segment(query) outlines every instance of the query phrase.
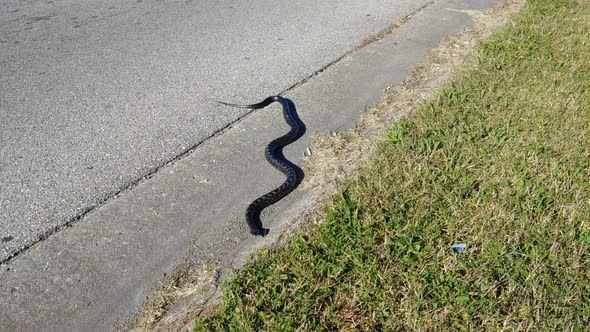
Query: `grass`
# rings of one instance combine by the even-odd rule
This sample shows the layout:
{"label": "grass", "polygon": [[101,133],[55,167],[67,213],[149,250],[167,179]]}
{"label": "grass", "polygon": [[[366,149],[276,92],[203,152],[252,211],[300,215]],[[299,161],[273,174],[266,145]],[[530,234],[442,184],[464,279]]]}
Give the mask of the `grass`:
{"label": "grass", "polygon": [[[590,315],[590,6],[566,0],[532,0],[509,24],[481,45],[475,67],[447,87],[410,119],[394,124],[372,160],[345,182],[327,209],[325,222],[283,247],[262,253],[225,285],[224,303],[216,314],[198,321],[195,330],[265,331],[382,330],[456,331],[467,330],[586,330]],[[467,243],[466,251],[455,252],[448,247],[456,243]]]}

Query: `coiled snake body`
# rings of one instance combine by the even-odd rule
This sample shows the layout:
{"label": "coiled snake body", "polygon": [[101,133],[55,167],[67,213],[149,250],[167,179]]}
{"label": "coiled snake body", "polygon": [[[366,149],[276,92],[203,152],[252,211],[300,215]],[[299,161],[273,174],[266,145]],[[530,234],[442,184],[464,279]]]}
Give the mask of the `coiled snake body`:
{"label": "coiled snake body", "polygon": [[265,208],[277,202],[289,194],[296,187],[298,180],[297,170],[282,156],[281,149],[294,141],[298,138],[300,127],[298,122],[295,118],[294,113],[290,106],[289,102],[281,96],[271,96],[256,104],[246,105],[231,104],[219,102],[223,104],[234,107],[252,109],[260,109],[265,107],[274,102],[279,102],[282,106],[283,115],[286,122],[291,128],[289,132],[280,137],[275,139],[268,144],[265,150],[265,156],[267,161],[275,168],[283,173],[287,176],[286,180],[280,186],[255,200],[249,205],[246,211],[246,220],[251,234],[265,236],[267,231],[262,226],[260,219],[260,212]]}

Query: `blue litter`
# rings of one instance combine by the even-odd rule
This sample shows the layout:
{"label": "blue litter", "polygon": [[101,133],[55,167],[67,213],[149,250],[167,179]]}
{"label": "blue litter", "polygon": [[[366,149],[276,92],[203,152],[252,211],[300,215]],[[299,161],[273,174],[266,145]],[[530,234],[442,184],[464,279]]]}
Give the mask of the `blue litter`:
{"label": "blue litter", "polygon": [[455,244],[450,246],[451,249],[456,252],[460,252],[465,250],[467,245],[466,243],[458,243],[460,244]]}

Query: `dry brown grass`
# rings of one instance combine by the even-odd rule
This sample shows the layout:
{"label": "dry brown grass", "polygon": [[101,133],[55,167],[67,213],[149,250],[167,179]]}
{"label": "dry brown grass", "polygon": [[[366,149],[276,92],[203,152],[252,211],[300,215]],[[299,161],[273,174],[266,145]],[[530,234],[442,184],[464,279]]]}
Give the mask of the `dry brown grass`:
{"label": "dry brown grass", "polygon": [[[139,315],[129,325],[128,331],[133,332],[156,331],[166,332],[174,331],[190,322],[190,318],[194,319],[201,309],[200,306],[204,305],[215,290],[217,286],[218,270],[216,266],[202,266],[196,269],[190,268],[189,264],[181,264],[175,270],[168,274],[155,286],[153,291],[148,297]],[[181,301],[187,302],[182,307],[177,308],[174,312],[170,312],[171,307]]]}

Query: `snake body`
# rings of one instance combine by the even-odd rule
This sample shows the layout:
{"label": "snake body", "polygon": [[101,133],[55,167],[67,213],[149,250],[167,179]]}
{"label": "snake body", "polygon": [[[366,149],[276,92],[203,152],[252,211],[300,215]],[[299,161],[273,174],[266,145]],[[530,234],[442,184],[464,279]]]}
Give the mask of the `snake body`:
{"label": "snake body", "polygon": [[252,109],[261,109],[275,102],[281,103],[284,119],[291,128],[289,132],[271,141],[267,146],[265,150],[265,158],[272,166],[286,175],[286,180],[278,187],[253,201],[248,207],[246,211],[246,220],[251,234],[265,236],[267,230],[263,229],[260,219],[260,212],[265,208],[279,201],[293,191],[297,184],[298,178],[296,169],[283,157],[281,152],[282,148],[296,140],[299,134],[300,128],[299,124],[289,103],[286,99],[280,96],[271,96],[258,103],[247,105],[230,104],[221,102],[223,104],[234,107]]}

